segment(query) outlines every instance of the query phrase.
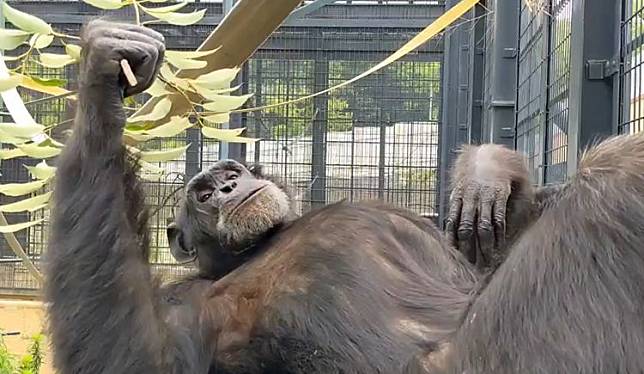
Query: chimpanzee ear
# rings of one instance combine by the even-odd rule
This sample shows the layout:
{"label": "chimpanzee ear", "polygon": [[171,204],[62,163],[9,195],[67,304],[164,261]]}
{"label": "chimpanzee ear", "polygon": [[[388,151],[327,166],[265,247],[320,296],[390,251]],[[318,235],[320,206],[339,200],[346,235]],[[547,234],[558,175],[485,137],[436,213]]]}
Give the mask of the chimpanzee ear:
{"label": "chimpanzee ear", "polygon": [[248,171],[256,177],[264,177],[263,171],[263,167],[259,164],[252,164],[247,167]]}

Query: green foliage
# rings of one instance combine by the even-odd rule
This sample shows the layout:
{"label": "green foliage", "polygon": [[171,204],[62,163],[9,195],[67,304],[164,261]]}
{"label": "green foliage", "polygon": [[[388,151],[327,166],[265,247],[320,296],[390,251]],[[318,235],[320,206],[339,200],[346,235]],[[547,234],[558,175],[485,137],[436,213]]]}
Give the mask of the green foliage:
{"label": "green foliage", "polygon": [[404,170],[400,171],[399,178],[399,183],[406,189],[415,189],[415,188],[432,186],[436,181],[436,169],[414,169],[412,170]]}
{"label": "green foliage", "polygon": [[44,354],[42,347],[43,341],[43,334],[37,334],[30,338],[31,343],[28,349],[28,354],[19,359],[14,355],[9,352],[1,334],[0,337],[0,374],[38,374],[42,365]]}
{"label": "green foliage", "polygon": [[[364,126],[377,125],[380,121],[393,122],[438,121],[440,106],[440,62],[413,62],[399,61],[377,73],[342,89],[328,93],[327,118],[327,131],[350,131],[354,125]],[[328,81],[321,85],[316,86],[313,78],[315,74],[315,62],[309,60],[295,61],[265,60],[252,60],[250,69],[262,73],[262,102],[255,105],[270,105],[304,96],[352,78],[356,71],[368,70],[376,61],[330,61],[328,67]],[[264,123],[270,138],[275,138],[311,136],[313,123],[315,119],[314,100],[306,100],[279,107],[265,108],[263,118],[270,119]],[[271,117],[283,119],[279,122],[270,122]],[[284,74],[273,74],[269,72],[288,72]],[[259,88],[251,86],[251,90],[257,92]]]}

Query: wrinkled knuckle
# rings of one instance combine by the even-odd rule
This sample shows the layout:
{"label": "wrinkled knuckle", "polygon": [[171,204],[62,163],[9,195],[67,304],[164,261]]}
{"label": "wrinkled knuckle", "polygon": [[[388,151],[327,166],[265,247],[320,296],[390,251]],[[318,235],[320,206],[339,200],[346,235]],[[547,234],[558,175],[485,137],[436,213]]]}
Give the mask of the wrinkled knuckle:
{"label": "wrinkled knuckle", "polygon": [[473,233],[473,226],[471,222],[462,222],[460,226],[459,225],[458,234],[459,238],[463,239],[467,239],[471,237]]}
{"label": "wrinkled knuckle", "polygon": [[492,223],[486,220],[481,220],[478,225],[478,229],[480,233],[480,234],[487,235],[491,234],[492,232]]}

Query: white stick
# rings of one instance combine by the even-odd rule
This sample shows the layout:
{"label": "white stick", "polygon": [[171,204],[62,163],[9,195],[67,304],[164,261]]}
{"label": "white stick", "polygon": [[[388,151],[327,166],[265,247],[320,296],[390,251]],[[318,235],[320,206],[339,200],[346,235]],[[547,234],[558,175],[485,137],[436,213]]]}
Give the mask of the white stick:
{"label": "white stick", "polygon": [[138,82],[127,60],[123,58],[120,62],[120,64],[124,74],[126,77],[130,86],[136,86]]}

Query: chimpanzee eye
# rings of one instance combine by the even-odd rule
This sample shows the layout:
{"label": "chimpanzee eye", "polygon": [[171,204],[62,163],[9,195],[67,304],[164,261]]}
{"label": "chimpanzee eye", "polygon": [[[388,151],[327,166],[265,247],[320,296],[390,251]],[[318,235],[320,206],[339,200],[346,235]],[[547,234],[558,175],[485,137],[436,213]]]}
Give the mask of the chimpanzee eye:
{"label": "chimpanzee eye", "polygon": [[208,200],[212,197],[212,191],[210,190],[205,190],[197,193],[197,200],[202,203],[207,201]]}
{"label": "chimpanzee eye", "polygon": [[233,173],[228,176],[227,180],[234,180],[238,178],[240,176],[236,173]]}

